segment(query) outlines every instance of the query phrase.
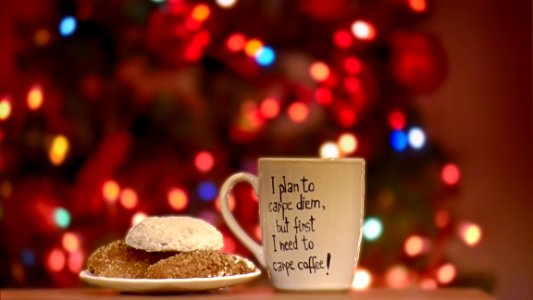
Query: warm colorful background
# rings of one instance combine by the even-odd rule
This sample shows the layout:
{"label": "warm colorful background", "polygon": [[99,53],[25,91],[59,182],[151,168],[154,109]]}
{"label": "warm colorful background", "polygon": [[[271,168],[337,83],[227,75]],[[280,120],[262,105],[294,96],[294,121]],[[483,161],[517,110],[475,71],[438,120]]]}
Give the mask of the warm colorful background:
{"label": "warm colorful background", "polygon": [[[531,193],[532,172],[531,9],[530,1],[436,1],[414,0],[365,1],[253,1],[249,0],[185,1],[177,0],[65,1],[36,1],[30,4],[7,0],[0,14],[0,161],[1,287],[80,286],[77,276],[92,249],[123,236],[128,227],[150,214],[192,214],[213,223],[225,233],[225,251],[248,254],[223,225],[219,215],[217,191],[224,178],[237,170],[255,171],[255,160],[261,156],[361,156],[368,160],[367,213],[362,257],[352,287],[360,289],[383,286],[433,288],[450,286],[482,288],[502,299],[529,299],[532,295],[533,268],[532,241],[526,229],[533,227]],[[234,213],[257,240],[257,200],[247,186],[239,186],[234,195]]]}

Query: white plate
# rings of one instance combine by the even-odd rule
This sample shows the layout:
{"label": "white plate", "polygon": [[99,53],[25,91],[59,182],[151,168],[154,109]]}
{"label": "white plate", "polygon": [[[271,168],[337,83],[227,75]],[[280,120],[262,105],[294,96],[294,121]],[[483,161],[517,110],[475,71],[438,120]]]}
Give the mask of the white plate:
{"label": "white plate", "polygon": [[138,279],[116,278],[95,276],[86,270],[82,271],[79,275],[81,279],[90,284],[101,287],[109,288],[125,292],[181,292],[202,291],[222,288],[250,281],[261,274],[260,269],[256,268],[254,272],[245,274],[236,275],[204,278],[170,279]]}

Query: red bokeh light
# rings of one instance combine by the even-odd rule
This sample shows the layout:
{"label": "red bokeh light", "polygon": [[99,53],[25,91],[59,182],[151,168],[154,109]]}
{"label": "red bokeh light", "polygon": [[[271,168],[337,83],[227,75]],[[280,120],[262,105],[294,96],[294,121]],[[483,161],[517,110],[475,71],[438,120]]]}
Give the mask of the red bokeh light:
{"label": "red bokeh light", "polygon": [[388,118],[388,122],[391,128],[396,130],[400,130],[404,128],[406,124],[406,119],[404,113],[398,110],[394,110],[389,113]]}
{"label": "red bokeh light", "polygon": [[340,48],[349,48],[352,44],[353,40],[352,36],[349,31],[343,30],[339,30],[334,33],[333,38],[334,43]]}
{"label": "red bokeh light", "polygon": [[354,93],[358,92],[361,88],[361,84],[359,79],[355,77],[351,76],[347,77],[346,77],[344,81],[344,86],[347,92]]}
{"label": "red bokeh light", "polygon": [[211,170],[214,165],[214,159],[212,154],[206,151],[201,151],[200,153],[199,151],[195,157],[195,165],[198,170],[202,172],[207,172]]}
{"label": "red bokeh light", "polygon": [[356,118],[355,113],[351,110],[347,108],[342,108],[338,113],[338,119],[340,124],[344,127],[350,127],[353,125],[354,125]]}
{"label": "red bokeh light", "polygon": [[427,9],[427,4],[426,0],[408,0],[408,4],[411,10],[415,11],[413,12],[421,13],[425,12]]}
{"label": "red bokeh light", "polygon": [[361,64],[360,60],[354,57],[347,57],[344,61],[343,65],[345,70],[349,73],[352,74],[356,74],[360,72],[362,68],[362,64]]}
{"label": "red bokeh light", "polygon": [[333,100],[333,95],[331,91],[327,88],[323,87],[316,89],[315,94],[315,98],[318,104],[325,105],[325,106],[331,104]]}
{"label": "red bokeh light", "polygon": [[460,171],[460,170],[457,165],[452,163],[448,163],[442,168],[441,175],[443,182],[447,185],[452,186],[458,184],[459,181],[461,176]]}
{"label": "red bokeh light", "polygon": [[235,33],[228,37],[228,38],[226,42],[226,45],[229,50],[233,52],[237,52],[243,50],[245,46],[246,42],[246,38],[243,34],[239,33]]}
{"label": "red bokeh light", "polygon": [[293,102],[288,109],[288,114],[290,119],[294,122],[299,123],[305,121],[308,116],[309,112],[308,106],[301,102]]}
{"label": "red bokeh light", "polygon": [[271,119],[276,117],[279,113],[280,109],[280,105],[278,100],[270,97],[263,100],[260,106],[260,111],[263,116],[268,119]]}

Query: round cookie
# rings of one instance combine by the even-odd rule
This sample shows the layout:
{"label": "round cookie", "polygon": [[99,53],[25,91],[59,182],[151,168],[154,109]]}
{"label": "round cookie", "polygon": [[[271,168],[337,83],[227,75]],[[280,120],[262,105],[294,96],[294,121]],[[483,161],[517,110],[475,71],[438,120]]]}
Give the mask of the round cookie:
{"label": "round cookie", "polygon": [[200,219],[183,216],[165,216],[161,217],[148,217],[130,229],[127,234],[124,242],[131,247],[149,252],[173,251],[182,252],[188,252],[198,250],[220,250],[223,246],[223,239],[222,235],[215,227]]}

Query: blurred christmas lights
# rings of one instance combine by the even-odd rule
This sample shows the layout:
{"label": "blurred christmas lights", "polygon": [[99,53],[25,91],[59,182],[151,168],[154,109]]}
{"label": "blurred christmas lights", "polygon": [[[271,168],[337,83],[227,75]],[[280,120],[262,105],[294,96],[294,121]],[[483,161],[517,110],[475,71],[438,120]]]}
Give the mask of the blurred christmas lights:
{"label": "blurred christmas lights", "polygon": [[33,37],[34,44],[41,47],[47,45],[50,41],[51,38],[50,31],[44,28],[41,28],[36,31]]}
{"label": "blurred christmas lights", "polygon": [[79,249],[80,247],[80,240],[78,235],[72,232],[65,232],[62,237],[61,242],[64,249],[68,252],[73,252]]}
{"label": "blurred christmas lights", "polygon": [[278,116],[280,109],[280,105],[278,100],[274,98],[270,97],[265,99],[261,102],[259,110],[263,116],[264,117],[268,119],[272,119]]}
{"label": "blurred christmas lights", "polygon": [[202,22],[208,19],[211,13],[211,11],[208,5],[204,4],[197,4],[193,9],[191,15],[192,19],[198,22]]}
{"label": "blurred christmas lights", "polygon": [[358,39],[367,41],[375,39],[376,35],[376,31],[374,26],[370,23],[366,21],[361,20],[357,20],[352,23],[351,28],[352,34]]}
{"label": "blurred christmas lights", "polygon": [[0,103],[0,121],[3,121],[8,119],[11,114],[12,110],[12,106],[10,97],[6,96],[5,96],[1,98]]}
{"label": "blurred christmas lights", "polygon": [[408,140],[411,147],[415,149],[421,149],[425,144],[426,140],[426,136],[424,132],[421,128],[417,127],[412,127],[408,132]]}
{"label": "blurred christmas lights", "polygon": [[334,33],[333,38],[334,43],[340,48],[349,48],[352,44],[353,40],[352,36],[349,31],[341,30],[339,30]]}
{"label": "blurred christmas lights", "polygon": [[455,279],[457,271],[455,266],[454,265],[450,263],[445,263],[447,264],[444,264],[438,268],[436,276],[439,283],[444,284],[444,285],[449,284]]}
{"label": "blurred christmas lights", "polygon": [[62,229],[69,227],[69,226],[71,222],[71,216],[69,211],[64,208],[60,207],[56,209],[55,209],[53,218],[55,223],[59,228],[64,228]]}
{"label": "blurred christmas lights", "polygon": [[260,224],[257,224],[254,228],[253,232],[254,236],[256,239],[257,240],[262,240],[262,233]]}
{"label": "blurred christmas lights", "polygon": [[147,214],[143,212],[138,212],[134,214],[131,219],[131,226],[134,226],[138,224],[142,221],[147,217]]}
{"label": "blurred christmas lights", "polygon": [[237,2],[237,0],[215,0],[216,4],[223,8],[230,8],[234,6]]}
{"label": "blurred christmas lights", "polygon": [[309,112],[307,105],[302,102],[298,101],[296,101],[291,104],[288,109],[288,115],[291,120],[296,123],[300,123],[306,120],[308,116]]}
{"label": "blurred christmas lights", "polygon": [[449,212],[443,209],[436,211],[434,218],[435,223],[439,228],[443,228],[449,225],[451,220],[451,217]]}
{"label": "blurred christmas lights", "polygon": [[346,155],[351,154],[355,152],[357,148],[357,141],[356,136],[350,133],[344,133],[339,136],[339,137],[337,142],[338,146],[342,153]]}
{"label": "blurred christmas lights", "polygon": [[55,136],[52,141],[48,154],[50,160],[53,165],[58,166],[62,164],[66,157],[68,153],[69,149],[69,142],[67,138],[63,135],[60,134]]}
{"label": "blurred christmas lights", "polygon": [[64,252],[59,248],[53,248],[49,253],[46,259],[46,264],[49,270],[53,272],[58,272],[64,269],[64,268],[66,264],[66,256]]}
{"label": "blurred christmas lights", "polygon": [[391,132],[390,143],[393,149],[398,152],[401,152],[405,150],[408,144],[408,140],[407,136],[403,131],[399,130],[395,130]]}
{"label": "blurred christmas lights", "polygon": [[234,33],[227,38],[226,42],[226,46],[230,51],[234,52],[238,52],[244,49],[244,48],[246,44],[246,38],[243,34],[239,33]]}
{"label": "blurred christmas lights", "polygon": [[195,157],[194,161],[196,168],[201,172],[205,172],[203,173],[210,171],[213,167],[214,163],[214,159],[212,154],[207,151],[201,151],[200,153],[199,151]]}
{"label": "blurred christmas lights", "polygon": [[333,97],[332,93],[328,88],[324,87],[319,87],[321,88],[316,89],[315,94],[315,98],[317,102],[318,103],[322,105],[326,106],[332,103],[333,99]]}
{"label": "blurred christmas lights", "polygon": [[70,253],[69,252],[67,266],[70,272],[77,274],[81,271],[85,263],[85,257],[83,253],[83,252],[78,250]]}
{"label": "blurred christmas lights", "polygon": [[168,192],[167,196],[167,200],[170,207],[175,210],[177,211],[181,211],[185,209],[187,207],[188,203],[188,197],[186,191],[181,188],[171,188]]}
{"label": "blurred christmas lights", "polygon": [[244,50],[247,55],[251,57],[255,57],[255,56],[263,46],[263,44],[260,40],[256,39],[251,39],[246,42]]}
{"label": "blurred christmas lights", "polygon": [[372,282],[372,276],[370,272],[366,269],[359,267],[358,266],[355,270],[354,275],[353,282],[352,280],[351,288],[355,290],[361,290],[368,289],[370,286]]}
{"label": "blurred christmas lights", "polygon": [[32,267],[35,265],[36,261],[35,253],[32,249],[28,248],[24,248],[21,252],[20,259],[23,265],[27,267]]}
{"label": "blurred christmas lights", "polygon": [[33,85],[28,92],[27,97],[27,104],[29,109],[32,110],[36,110],[40,108],[43,103],[43,93],[42,89],[40,85]]}
{"label": "blurred christmas lights", "polygon": [[312,63],[309,68],[310,77],[319,82],[324,81],[329,78],[330,74],[330,70],[327,64],[323,63],[325,62],[315,61],[317,62]]}
{"label": "blurred christmas lights", "polygon": [[255,55],[255,59],[258,64],[264,67],[272,65],[274,63],[276,56],[274,50],[270,47],[266,46],[262,46],[257,52]]}
{"label": "blurred christmas lights", "polygon": [[469,246],[471,246],[471,247],[476,245],[480,242],[482,235],[481,227],[479,225],[469,222],[462,222],[459,226],[458,230],[458,234],[463,241]]}
{"label": "blurred christmas lights", "polygon": [[443,181],[446,185],[452,186],[457,185],[459,181],[461,176],[460,171],[457,165],[453,163],[449,163],[445,165],[444,165],[441,172],[441,176]]}
{"label": "blurred christmas lights", "polygon": [[59,27],[59,34],[64,37],[66,37],[72,35],[75,31],[77,27],[77,21],[75,17],[71,16],[65,16],[60,20]]}
{"label": "blurred christmas lights", "polygon": [[395,265],[391,267],[386,271],[385,275],[385,279],[387,286],[394,288],[406,288],[410,284],[409,279],[409,271],[406,267],[406,266],[399,264],[400,265]]}
{"label": "blurred christmas lights", "polygon": [[[234,195],[233,194],[229,194],[228,199],[228,205],[231,211],[235,211],[234,210],[236,206],[236,200]],[[221,211],[221,202],[219,197],[217,197],[215,201],[215,208],[217,211]]]}
{"label": "blurred christmas lights", "polygon": [[424,278],[420,280],[420,287],[423,289],[433,289],[437,288],[437,283],[435,279],[431,278]]}
{"label": "blurred christmas lights", "polygon": [[421,13],[422,13],[426,11],[427,9],[427,5],[426,0],[407,0],[410,10],[411,8],[414,12]]}
{"label": "blurred christmas lights", "polygon": [[105,181],[102,187],[102,195],[106,202],[111,203],[112,203],[116,202],[119,196],[120,192],[120,187],[118,183],[116,181],[112,180],[109,180]]}
{"label": "blurred christmas lights", "polygon": [[129,188],[125,188],[121,191],[120,196],[120,204],[125,208],[129,210],[130,210],[136,207],[138,203],[138,197],[136,193],[133,189]]}
{"label": "blurred christmas lights", "polygon": [[329,141],[323,143],[320,147],[319,152],[319,156],[322,158],[338,158],[340,154],[340,152],[338,147],[336,143]]}
{"label": "blurred christmas lights", "polygon": [[197,192],[199,197],[202,201],[209,202],[214,200],[217,194],[217,187],[213,182],[209,181],[203,181],[198,185]]}
{"label": "blurred christmas lights", "polygon": [[377,240],[382,235],[383,227],[381,220],[376,217],[369,217],[364,221],[363,226],[363,238],[366,240],[370,241]]}
{"label": "blurred christmas lights", "polygon": [[343,66],[346,72],[347,72],[351,74],[356,74],[360,72],[362,68],[362,64],[361,64],[360,60],[355,57],[351,56],[350,56],[344,59]]}
{"label": "blurred christmas lights", "polygon": [[399,110],[394,110],[389,113],[388,118],[388,123],[391,128],[396,130],[400,130],[404,128],[406,124],[406,119],[404,113]]}
{"label": "blurred christmas lights", "polygon": [[406,240],[404,244],[404,250],[407,255],[412,257],[417,256],[421,254],[425,251],[427,242],[421,237],[417,235],[410,235]]}

